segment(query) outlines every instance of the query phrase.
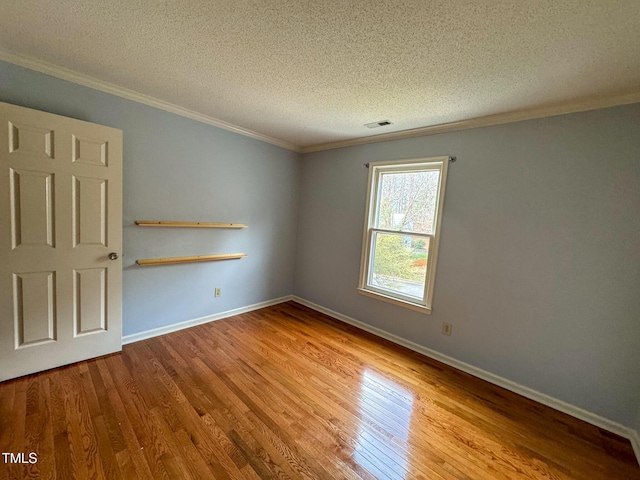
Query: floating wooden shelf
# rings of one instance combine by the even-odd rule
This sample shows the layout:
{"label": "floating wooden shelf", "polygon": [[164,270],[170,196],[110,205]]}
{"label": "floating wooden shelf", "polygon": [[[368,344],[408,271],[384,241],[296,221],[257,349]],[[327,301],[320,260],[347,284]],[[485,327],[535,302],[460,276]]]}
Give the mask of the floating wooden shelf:
{"label": "floating wooden shelf", "polygon": [[176,227],[199,228],[234,228],[236,229],[247,228],[248,225],[236,223],[220,223],[198,222],[189,222],[167,221],[136,220],[135,224],[139,226],[148,227]]}
{"label": "floating wooden shelf", "polygon": [[147,266],[167,264],[189,263],[200,262],[217,261],[224,260],[239,259],[247,255],[243,253],[234,253],[230,254],[220,254],[196,256],[174,257],[166,258],[144,259],[136,260],[136,263],[141,266]]}

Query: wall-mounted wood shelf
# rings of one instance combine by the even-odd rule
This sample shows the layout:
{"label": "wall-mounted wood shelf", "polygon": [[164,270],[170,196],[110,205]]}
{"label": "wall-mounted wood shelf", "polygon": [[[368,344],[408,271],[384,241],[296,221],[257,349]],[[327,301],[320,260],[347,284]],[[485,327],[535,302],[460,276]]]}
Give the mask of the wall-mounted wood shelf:
{"label": "wall-mounted wood shelf", "polygon": [[175,257],[165,258],[143,259],[136,260],[136,263],[141,266],[147,266],[169,264],[189,263],[214,261],[239,259],[247,255],[243,253],[234,253],[230,254],[219,254],[195,256]]}
{"label": "wall-mounted wood shelf", "polygon": [[189,222],[167,221],[136,220],[135,224],[139,226],[148,227],[176,227],[199,228],[227,228],[238,229],[247,228],[248,225],[236,223],[222,223],[200,222]]}

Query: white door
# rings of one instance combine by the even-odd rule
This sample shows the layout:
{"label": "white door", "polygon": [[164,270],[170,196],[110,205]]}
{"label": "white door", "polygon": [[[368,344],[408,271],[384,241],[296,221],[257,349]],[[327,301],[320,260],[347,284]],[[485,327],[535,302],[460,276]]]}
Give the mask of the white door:
{"label": "white door", "polygon": [[120,257],[122,241],[122,132],[116,129],[20,107],[0,102],[0,381],[106,354],[121,351],[121,302],[122,266]]}

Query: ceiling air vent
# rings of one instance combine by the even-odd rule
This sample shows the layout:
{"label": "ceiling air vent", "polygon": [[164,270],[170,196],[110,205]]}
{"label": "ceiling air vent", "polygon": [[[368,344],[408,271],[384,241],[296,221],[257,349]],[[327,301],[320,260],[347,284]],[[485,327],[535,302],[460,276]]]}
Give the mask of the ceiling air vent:
{"label": "ceiling air vent", "polygon": [[366,124],[364,125],[368,128],[376,128],[390,125],[393,123],[388,120],[382,120],[384,121],[379,121]]}

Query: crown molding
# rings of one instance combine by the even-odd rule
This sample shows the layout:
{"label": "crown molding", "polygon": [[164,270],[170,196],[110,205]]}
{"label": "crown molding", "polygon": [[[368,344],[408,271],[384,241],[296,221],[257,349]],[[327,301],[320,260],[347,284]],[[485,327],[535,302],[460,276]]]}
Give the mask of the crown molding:
{"label": "crown molding", "polygon": [[36,58],[20,54],[16,54],[0,50],[0,60],[68,81],[156,108],[242,135],[272,144],[292,151],[299,152],[299,148],[295,145],[215,118],[180,106],[133,90],[110,83]]}
{"label": "crown molding", "polygon": [[313,152],[359,145],[411,138],[502,124],[580,112],[635,103],[640,103],[640,90],[620,94],[606,95],[571,101],[553,105],[511,112],[507,112],[468,119],[453,122],[382,134],[314,145],[299,148],[299,152],[304,154]]}
{"label": "crown molding", "polygon": [[339,148],[404,139],[457,131],[547,117],[636,103],[640,103],[640,89],[630,92],[598,96],[547,106],[511,112],[500,113],[452,122],[406,130],[313,145],[303,147],[250,130],[145,94],[138,92],[25,55],[11,53],[0,49],[0,60],[33,70],[94,89],[153,107],[258,140],[299,153],[309,153]]}

